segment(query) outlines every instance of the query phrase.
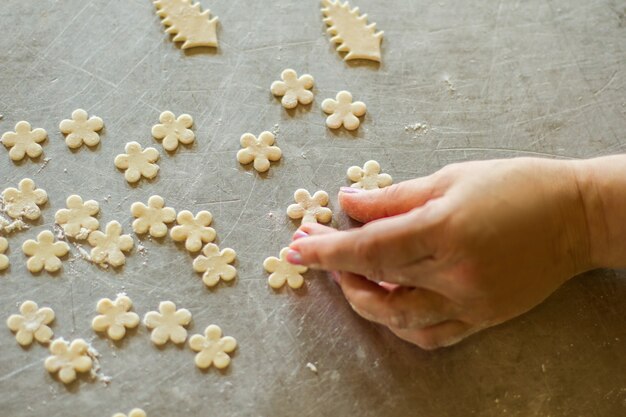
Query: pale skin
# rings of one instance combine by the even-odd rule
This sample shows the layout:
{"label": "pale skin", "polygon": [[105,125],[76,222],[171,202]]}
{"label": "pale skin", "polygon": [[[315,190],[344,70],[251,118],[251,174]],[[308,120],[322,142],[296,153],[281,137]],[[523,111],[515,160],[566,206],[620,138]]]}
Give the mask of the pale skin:
{"label": "pale skin", "polygon": [[474,333],[521,315],[543,301],[562,284],[576,275],[595,268],[621,268],[626,267],[626,164],[626,154],[587,160],[569,161],[529,158],[468,162],[450,165],[429,176],[407,181],[378,190],[341,189],[338,199],[344,212],[365,225],[342,232],[319,224],[304,224],[295,234],[287,258],[292,263],[329,271],[338,283],[351,306],[362,317],[385,326],[398,336],[425,349],[433,349],[454,344]]}

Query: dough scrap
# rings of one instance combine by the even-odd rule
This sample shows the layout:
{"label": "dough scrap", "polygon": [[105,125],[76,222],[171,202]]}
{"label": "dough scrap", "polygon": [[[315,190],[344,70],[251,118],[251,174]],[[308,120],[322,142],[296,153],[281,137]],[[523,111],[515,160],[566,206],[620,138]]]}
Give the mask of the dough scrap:
{"label": "dough scrap", "polygon": [[45,230],[38,234],[37,241],[30,239],[24,242],[22,248],[25,255],[29,257],[27,264],[27,268],[30,272],[35,273],[39,272],[44,269],[49,272],[56,272],[61,268],[62,264],[60,257],[66,256],[70,249],[67,243],[60,241],[55,242],[55,237],[51,231]]}
{"label": "dough scrap", "polygon": [[246,133],[240,137],[240,143],[243,148],[237,152],[237,160],[242,164],[248,164],[254,161],[254,169],[259,172],[266,172],[270,167],[270,161],[277,161],[281,159],[282,152],[279,147],[273,145],[275,141],[275,135],[268,131],[265,131],[260,134],[258,140],[253,134]]}
{"label": "dough scrap", "polygon": [[216,31],[218,17],[214,17],[210,20],[210,10],[201,11],[200,3],[191,4],[191,0],[156,0],[154,3],[157,9],[157,15],[163,19],[162,22],[167,28],[166,33],[174,35],[173,42],[183,42],[182,49],[204,46],[213,47],[218,47]]}
{"label": "dough scrap", "polygon": [[133,408],[128,414],[128,415],[121,413],[117,413],[112,416],[113,417],[147,417],[147,416],[146,412],[142,409],[138,408]]}
{"label": "dough scrap", "polygon": [[193,262],[193,267],[196,272],[203,273],[202,279],[207,287],[213,287],[221,280],[228,282],[232,281],[235,277],[237,273],[236,268],[228,264],[233,263],[236,257],[236,253],[233,249],[227,248],[220,251],[219,247],[212,243],[208,243],[203,249],[202,254],[195,258]]}
{"label": "dough scrap", "polygon": [[341,91],[336,95],[336,99],[327,98],[322,103],[322,110],[326,113],[331,115],[326,118],[326,124],[329,128],[334,129],[340,128],[342,125],[348,130],[354,130],[358,128],[360,124],[358,117],[363,116],[366,112],[366,106],[363,102],[359,101],[354,102],[351,93],[347,91]]}
{"label": "dough scrap", "polygon": [[5,254],[8,248],[8,242],[6,238],[2,237],[0,237],[0,271],[6,270],[9,266],[9,259]]}
{"label": "dough scrap", "polygon": [[10,187],[4,190],[2,194],[4,209],[8,216],[14,219],[20,219],[24,217],[29,220],[36,220],[42,215],[39,207],[48,201],[47,193],[42,189],[37,189],[33,180],[29,178],[25,178],[20,181],[17,188]]}
{"label": "dough scrap", "polygon": [[15,337],[17,342],[23,346],[28,346],[35,340],[43,344],[49,343],[53,335],[52,329],[48,326],[55,318],[55,313],[51,308],[47,307],[39,308],[35,301],[27,300],[21,304],[19,309],[21,314],[14,314],[9,317],[6,322],[8,327],[11,331],[16,333]]}
{"label": "dough scrap", "polygon": [[325,207],[329,201],[329,195],[324,191],[316,191],[312,197],[306,189],[297,189],[294,195],[295,204],[291,204],[287,209],[287,215],[293,219],[302,219],[302,224],[307,223],[329,223],[332,219],[332,212],[329,208]]}
{"label": "dough scrap", "polygon": [[44,365],[46,370],[51,373],[58,372],[58,376],[61,381],[66,384],[70,383],[76,379],[76,372],[86,372],[92,370],[93,361],[90,355],[88,344],[82,339],[76,339],[69,343],[62,338],[58,338],[51,343],[49,348],[52,355],[46,358]]}
{"label": "dough scrap", "polygon": [[368,190],[377,189],[386,187],[392,185],[392,178],[389,174],[383,173],[381,175],[381,169],[380,165],[377,161],[371,160],[365,163],[363,167],[353,166],[348,169],[347,175],[350,180],[354,182],[350,187]]}
{"label": "dough scrap", "polygon": [[313,100],[314,95],[310,90],[313,88],[314,80],[312,76],[306,73],[298,78],[296,71],[292,69],[285,69],[281,74],[281,79],[284,81],[274,81],[272,84],[270,89],[272,94],[276,96],[282,96],[281,103],[285,109],[294,109],[299,103],[305,105],[310,104]]}
{"label": "dough scrap", "polygon": [[193,351],[198,352],[195,357],[195,362],[196,366],[202,369],[206,369],[212,365],[219,369],[223,369],[229,366],[231,359],[228,353],[232,352],[237,348],[237,343],[236,339],[230,336],[226,336],[222,337],[222,331],[219,326],[212,324],[205,328],[204,335],[196,334],[190,337],[189,342],[189,346]]}
{"label": "dough scrap", "polygon": [[151,335],[152,342],[157,345],[163,345],[169,340],[177,344],[182,343],[187,339],[187,331],[184,327],[190,323],[192,316],[190,312],[186,309],[176,309],[176,305],[170,301],[162,301],[159,305],[159,312],[153,311],[146,313],[143,322],[149,329],[153,329]]}
{"label": "dough scrap", "polygon": [[10,131],[3,134],[0,140],[6,148],[10,148],[9,153],[10,160],[19,161],[23,159],[26,155],[33,159],[38,157],[43,153],[43,149],[40,143],[46,140],[47,136],[47,132],[41,128],[37,128],[31,131],[31,124],[25,121],[21,121],[16,124],[14,132]]}
{"label": "dough scrap", "polygon": [[212,221],[212,214],[207,211],[201,211],[194,217],[192,213],[186,209],[178,213],[176,220],[178,225],[173,227],[170,232],[171,238],[177,242],[185,241],[185,248],[190,252],[198,252],[202,247],[203,243],[210,243],[215,239],[216,233],[214,229],[209,227]]}
{"label": "dough scrap", "polygon": [[116,156],[114,163],[117,168],[125,171],[124,175],[127,182],[134,183],[140,180],[142,176],[148,179],[155,178],[159,171],[159,167],[155,162],[159,159],[160,155],[156,148],[148,147],[144,151],[139,143],[133,141],[127,143],[125,147],[125,154],[120,154]]}
{"label": "dough scrap", "polygon": [[108,336],[113,340],[120,340],[125,336],[127,328],[136,328],[140,321],[139,316],[130,310],[132,306],[132,302],[130,298],[124,295],[118,295],[114,302],[108,298],[103,298],[98,301],[97,306],[97,311],[101,315],[97,315],[92,321],[92,329],[100,333],[106,331]]}
{"label": "dough scrap", "polygon": [[93,200],[84,201],[79,195],[70,195],[66,201],[67,209],[61,209],[56,212],[55,217],[55,222],[61,226],[66,236],[79,240],[87,239],[88,235],[99,228],[99,221],[94,216],[99,213],[99,203]]}
{"label": "dough scrap", "polygon": [[115,267],[125,264],[125,256],[123,252],[131,251],[134,245],[134,241],[130,235],[122,235],[122,227],[118,221],[112,221],[107,224],[104,232],[97,230],[91,233],[88,238],[88,243],[93,247],[90,254],[92,262],[102,265],[108,264]]}
{"label": "dough scrap", "polygon": [[382,41],[383,31],[376,32],[375,23],[367,24],[367,14],[360,15],[358,7],[351,8],[347,1],[342,3],[338,0],[322,0],[322,11],[325,17],[324,21],[329,27],[326,31],[333,36],[330,40],[339,46],[335,49],[339,52],[348,52],[343,60],[364,59],[379,62],[381,61],[380,45]]}
{"label": "dough scrap", "polygon": [[292,264],[287,261],[287,254],[290,249],[286,247],[281,250],[278,258],[272,256],[265,259],[263,266],[265,270],[271,274],[268,280],[269,286],[274,289],[278,289],[286,284],[293,289],[297,289],[303,286],[304,280],[302,275],[309,269],[305,266]]}
{"label": "dough scrap", "polygon": [[178,147],[179,143],[186,145],[193,143],[195,139],[195,134],[190,128],[193,124],[193,120],[191,116],[187,114],[182,114],[177,118],[171,111],[165,111],[161,113],[159,118],[160,124],[157,124],[152,127],[152,134],[155,139],[160,140],[162,139],[162,146],[168,151],[175,151]]}
{"label": "dough scrap", "polygon": [[157,195],[152,195],[148,201],[148,205],[138,202],[133,203],[130,208],[131,214],[137,219],[132,222],[132,227],[135,233],[142,234],[148,232],[152,236],[158,238],[165,236],[168,231],[167,223],[171,223],[176,220],[176,210],[170,207],[164,207],[165,203],[163,198]]}
{"label": "dough scrap", "polygon": [[103,120],[99,117],[95,116],[89,117],[87,112],[82,109],[78,109],[72,112],[71,119],[65,119],[59,123],[59,127],[60,131],[67,135],[65,139],[66,144],[69,148],[74,149],[78,148],[84,144],[90,147],[97,146],[100,142],[100,137],[98,133],[104,126]]}

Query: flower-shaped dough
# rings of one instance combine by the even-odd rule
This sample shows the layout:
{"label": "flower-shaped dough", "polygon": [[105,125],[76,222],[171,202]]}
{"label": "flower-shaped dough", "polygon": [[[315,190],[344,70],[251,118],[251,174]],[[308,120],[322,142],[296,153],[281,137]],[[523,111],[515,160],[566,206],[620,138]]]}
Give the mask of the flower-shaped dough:
{"label": "flower-shaped dough", "polygon": [[136,202],[131,205],[131,214],[137,219],[132,222],[132,227],[135,233],[142,234],[148,232],[152,236],[158,238],[165,236],[168,230],[166,223],[171,223],[176,220],[176,211],[170,207],[164,207],[165,203],[163,198],[157,195],[154,195],[149,198],[147,206],[140,202]]}
{"label": "flower-shaped dough", "polygon": [[59,126],[60,131],[66,135],[65,142],[69,148],[74,149],[79,148],[83,143],[91,147],[96,146],[100,141],[100,137],[98,133],[104,126],[103,121],[100,117],[95,116],[89,117],[87,112],[82,109],[78,109],[72,112],[71,119],[62,120]]}
{"label": "flower-shaped dough", "polygon": [[306,189],[297,189],[294,195],[295,204],[291,204],[287,209],[287,215],[293,219],[302,219],[302,223],[318,223],[316,222],[326,223],[330,222],[332,218],[332,212],[329,208],[325,207],[329,201],[329,195],[324,191],[317,191],[312,197]]}
{"label": "flower-shaped dough", "polygon": [[44,129],[38,128],[31,130],[31,125],[25,121],[19,121],[15,127],[15,132],[10,131],[3,134],[0,140],[7,148],[10,148],[9,155],[11,160],[16,161],[20,161],[27,155],[31,158],[38,158],[43,152],[42,146],[38,144],[42,142],[47,138],[47,133]]}
{"label": "flower-shaped dough", "polygon": [[170,235],[173,240],[179,242],[185,241],[185,248],[191,252],[198,252],[202,247],[203,243],[210,243],[215,239],[216,233],[214,229],[209,227],[212,221],[212,214],[207,211],[201,211],[194,217],[192,213],[187,210],[180,211],[176,218],[178,225],[172,228]]}
{"label": "flower-shaped dough", "polygon": [[159,167],[155,162],[159,159],[160,155],[156,148],[149,147],[143,150],[140,144],[134,141],[126,143],[125,150],[125,154],[117,155],[114,161],[115,166],[119,169],[125,171],[124,175],[127,182],[132,183],[139,181],[142,176],[149,179],[155,178],[159,171]]}
{"label": "flower-shaped dough", "polygon": [[237,160],[242,164],[248,164],[254,161],[253,168],[259,172],[266,172],[270,167],[270,161],[276,161],[280,160],[282,153],[279,147],[273,146],[275,138],[271,132],[265,131],[260,134],[258,140],[254,135],[247,133],[241,136],[240,141],[241,145],[244,149],[239,150],[237,154]]}
{"label": "flower-shaped dough", "polygon": [[285,69],[281,74],[282,81],[274,81],[272,84],[270,89],[273,95],[278,96],[282,96],[281,102],[284,108],[289,109],[295,108],[300,103],[305,105],[311,103],[313,99],[313,94],[310,90],[314,84],[314,80],[312,76],[307,74],[298,77],[296,72],[292,69]]}
{"label": "flower-shaped dough", "polygon": [[88,238],[88,243],[93,247],[91,251],[91,258],[93,262],[103,265],[108,264],[117,267],[125,264],[125,256],[123,252],[130,251],[134,245],[134,241],[130,235],[122,235],[122,227],[118,221],[112,221],[107,224],[104,233],[98,230],[91,233]]}
{"label": "flower-shaped dough", "polygon": [[153,311],[146,313],[143,322],[149,329],[153,329],[151,335],[151,339],[155,345],[163,345],[169,340],[175,343],[183,343],[187,337],[187,331],[184,327],[190,323],[192,317],[190,312],[186,309],[176,309],[176,305],[170,301],[164,301],[159,304],[159,312]]}
{"label": "flower-shaped dough", "polygon": [[50,351],[52,355],[46,359],[44,365],[46,370],[51,373],[59,372],[58,376],[61,381],[66,384],[70,383],[76,379],[76,372],[86,372],[92,369],[93,362],[89,350],[88,344],[82,339],[75,339],[70,344],[62,338],[54,340],[50,346]]}
{"label": "flower-shaped dough", "polygon": [[330,128],[335,129],[339,128],[343,125],[348,130],[354,130],[358,128],[360,124],[358,117],[363,116],[366,112],[366,105],[361,101],[352,102],[352,95],[347,91],[340,91],[336,96],[335,100],[330,98],[326,99],[322,102],[322,110],[326,113],[331,115],[326,118],[326,125]]}
{"label": "flower-shaped dough", "polygon": [[137,408],[133,408],[128,414],[128,415],[121,413],[117,413],[112,416],[113,417],[147,417],[147,415],[143,409]]}
{"label": "flower-shaped dough", "polygon": [[195,139],[195,135],[193,131],[189,129],[193,124],[193,120],[191,116],[187,114],[181,114],[177,119],[171,111],[163,111],[159,118],[160,124],[157,124],[152,127],[152,134],[155,139],[162,140],[163,147],[168,151],[173,151],[178,148],[179,142],[186,145],[193,143]]}
{"label": "flower-shaped dough", "polygon": [[109,337],[113,340],[120,340],[126,335],[126,328],[136,328],[140,321],[140,318],[136,313],[129,311],[132,306],[132,302],[130,298],[124,295],[118,295],[115,301],[105,298],[100,299],[97,304],[97,312],[101,314],[97,316],[92,320],[92,329],[100,333],[106,331]]}
{"label": "flower-shaped dough", "polygon": [[353,166],[348,169],[347,175],[350,180],[354,182],[350,187],[368,190],[377,189],[386,187],[392,184],[392,178],[389,174],[383,173],[381,175],[381,168],[378,162],[373,160],[370,160],[365,163],[363,167]]}
{"label": "flower-shaped dough", "polygon": [[39,308],[35,302],[28,300],[21,304],[20,309],[20,314],[13,314],[7,320],[7,325],[11,331],[15,332],[16,341],[23,346],[30,345],[34,339],[41,343],[48,343],[52,338],[53,332],[48,325],[55,319],[55,313],[51,308],[47,307]]}
{"label": "flower-shaped dough", "polygon": [[22,248],[25,255],[29,257],[27,263],[27,267],[30,272],[36,273],[44,269],[49,272],[55,272],[59,270],[62,264],[60,257],[65,256],[69,251],[69,245],[63,241],[55,242],[54,234],[50,231],[46,230],[38,234],[37,241],[30,239],[23,243]]}
{"label": "flower-shaped dough", "polygon": [[206,369],[212,365],[219,369],[224,369],[230,364],[231,359],[228,354],[236,349],[237,345],[236,339],[230,336],[226,336],[222,337],[222,331],[220,327],[212,324],[205,328],[204,335],[196,334],[190,337],[189,342],[189,346],[193,351],[198,352],[195,357],[195,364],[202,369]]}
{"label": "flower-shaped dough", "polygon": [[266,258],[263,264],[265,270],[271,274],[268,280],[270,287],[277,289],[281,288],[286,282],[292,289],[299,289],[304,283],[303,273],[307,272],[308,268],[306,266],[290,264],[286,258],[289,248],[284,248],[280,251],[279,258],[273,257]]}
{"label": "flower-shaped dough", "polygon": [[39,218],[41,214],[39,206],[45,204],[48,200],[47,193],[42,189],[37,189],[33,179],[25,178],[20,181],[17,189],[12,187],[5,189],[2,193],[3,202],[5,211],[11,218],[18,219],[24,217],[30,220],[35,220]]}
{"label": "flower-shaped dough", "polygon": [[94,217],[99,211],[99,206],[98,202],[91,200],[84,202],[80,196],[76,195],[70,195],[66,201],[67,209],[61,209],[56,212],[55,217],[55,222],[61,226],[66,236],[73,238],[82,240],[87,238],[89,234],[99,228],[99,221]]}
{"label": "flower-shaped dough", "polygon": [[219,247],[213,243],[209,243],[202,250],[203,254],[196,257],[193,263],[194,270],[199,273],[203,273],[202,279],[206,286],[211,287],[215,286],[221,279],[228,282],[234,279],[236,275],[236,268],[229,264],[235,261],[236,253],[233,249],[227,248],[220,251]]}
{"label": "flower-shaped dough", "polygon": [[2,271],[8,268],[9,264],[9,259],[5,254],[5,253],[8,248],[8,242],[6,238],[2,237],[0,237],[0,271]]}

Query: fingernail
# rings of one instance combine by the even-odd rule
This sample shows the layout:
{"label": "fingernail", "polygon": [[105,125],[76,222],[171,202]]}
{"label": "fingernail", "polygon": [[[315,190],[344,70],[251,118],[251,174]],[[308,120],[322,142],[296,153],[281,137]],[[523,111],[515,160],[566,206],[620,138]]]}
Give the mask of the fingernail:
{"label": "fingernail", "polygon": [[362,190],[358,188],[348,187],[340,187],[340,192],[342,193],[351,194],[355,194],[361,192]]}
{"label": "fingernail", "polygon": [[339,285],[340,283],[340,274],[336,271],[331,271],[330,274],[333,280]]}
{"label": "fingernail", "polygon": [[289,249],[286,256],[287,261],[292,264],[298,265],[302,265],[302,256],[298,251],[291,249]]}
{"label": "fingernail", "polygon": [[299,230],[295,232],[292,238],[294,241],[301,238],[307,237],[309,236],[306,232]]}

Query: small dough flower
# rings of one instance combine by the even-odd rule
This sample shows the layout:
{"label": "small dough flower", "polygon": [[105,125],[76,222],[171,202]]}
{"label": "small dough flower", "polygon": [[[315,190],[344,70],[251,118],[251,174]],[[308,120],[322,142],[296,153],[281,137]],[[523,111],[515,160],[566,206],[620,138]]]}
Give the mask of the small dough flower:
{"label": "small dough flower", "polygon": [[273,95],[278,96],[282,96],[281,102],[284,108],[289,109],[295,108],[300,103],[305,105],[311,103],[313,99],[313,94],[310,90],[314,84],[314,80],[312,76],[307,74],[298,77],[296,72],[292,69],[285,69],[281,74],[282,81],[274,81],[272,84],[270,89]]}
{"label": "small dough flower", "polygon": [[301,265],[295,265],[288,262],[286,257],[289,250],[289,248],[284,248],[280,251],[279,258],[273,257],[266,258],[263,264],[264,269],[271,274],[268,280],[269,286],[274,289],[280,289],[286,282],[292,289],[299,289],[304,283],[303,273],[307,272],[308,268]]}
{"label": "small dough flower", "polygon": [[20,309],[20,314],[13,314],[7,320],[7,325],[10,330],[16,333],[16,340],[20,345],[25,346],[30,345],[34,339],[41,343],[48,343],[52,338],[53,332],[48,325],[55,319],[55,313],[51,308],[47,307],[39,308],[35,302],[28,300],[21,304]]}
{"label": "small dough flower", "polygon": [[326,223],[330,222],[332,218],[332,212],[329,208],[325,207],[329,201],[329,195],[324,191],[317,191],[312,197],[306,189],[298,189],[294,194],[294,198],[297,204],[291,204],[287,209],[287,215],[293,219],[298,219],[302,218],[302,223],[318,223],[316,222]]}
{"label": "small dough flower", "polygon": [[260,134],[258,140],[254,135],[247,133],[241,136],[240,141],[241,145],[244,149],[239,150],[237,154],[237,160],[242,164],[248,164],[254,161],[253,168],[259,172],[266,172],[270,167],[270,161],[276,161],[280,160],[282,153],[279,147],[273,145],[275,141],[274,135],[271,132],[265,131]]}
{"label": "small dough flower", "polygon": [[326,118],[326,125],[330,128],[335,129],[339,128],[343,125],[348,130],[354,130],[358,128],[360,124],[358,117],[363,116],[366,112],[366,105],[362,102],[358,101],[353,103],[352,95],[347,91],[340,91],[336,96],[336,100],[330,99],[325,99],[322,103],[322,110],[326,113],[331,115]]}
{"label": "small dough flower", "polygon": [[198,352],[195,357],[195,364],[202,369],[206,369],[212,365],[219,369],[223,369],[229,366],[231,359],[228,354],[236,349],[237,345],[237,341],[233,337],[229,336],[222,337],[222,331],[220,327],[212,324],[207,327],[204,332],[205,335],[196,334],[190,337],[189,342],[189,346],[193,351]]}
{"label": "small dough flower", "polygon": [[164,301],[159,304],[159,312],[153,311],[146,313],[143,322],[149,329],[153,329],[151,335],[151,339],[155,345],[163,345],[169,340],[175,343],[183,343],[187,337],[187,330],[182,326],[187,326],[190,322],[192,317],[190,312],[186,309],[176,309],[176,305],[170,301]]}
{"label": "small dough flower", "polygon": [[125,179],[130,183],[138,182],[142,176],[149,179],[155,178],[159,171],[159,167],[155,162],[159,159],[160,155],[156,148],[148,147],[144,151],[139,143],[133,141],[127,143],[125,147],[125,154],[117,155],[114,161],[115,166],[121,170],[125,170]]}
{"label": "small dough flower", "polygon": [[9,264],[9,259],[5,254],[5,253],[8,248],[8,242],[6,238],[2,237],[0,237],[0,271],[2,271],[8,268]]}
{"label": "small dough flower", "polygon": [[92,320],[92,329],[100,333],[106,331],[108,336],[113,340],[120,340],[126,335],[126,328],[136,328],[140,321],[140,318],[136,313],[129,311],[132,306],[132,302],[130,298],[124,295],[118,295],[115,301],[105,298],[100,299],[97,304],[97,312],[101,314],[97,316]]}
{"label": "small dough flower", "polygon": [[381,168],[378,162],[373,160],[370,160],[365,163],[363,167],[353,166],[348,169],[347,175],[350,180],[354,182],[350,187],[368,190],[377,189],[386,187],[392,185],[392,178],[389,174],[381,173]]}
{"label": "small dough flower", "polygon": [[76,379],[76,372],[86,372],[92,369],[93,362],[89,350],[88,344],[82,339],[75,339],[70,344],[62,338],[54,340],[50,346],[50,352],[53,354],[46,359],[44,365],[46,370],[51,373],[59,372],[58,376],[61,381],[66,384],[70,383]]}
{"label": "small dough flower", "polygon": [[176,211],[170,207],[164,207],[165,203],[163,198],[157,195],[154,195],[149,198],[147,206],[140,202],[136,202],[131,205],[131,214],[137,219],[132,222],[132,227],[135,233],[142,234],[148,232],[152,236],[158,238],[165,236],[168,230],[166,223],[171,223],[176,220]]}
{"label": "small dough flower", "polygon": [[103,121],[100,117],[95,116],[89,117],[87,112],[82,109],[78,109],[72,112],[71,119],[62,120],[59,126],[60,131],[67,135],[65,141],[68,147],[72,149],[79,148],[83,143],[91,147],[95,146],[100,143],[100,137],[98,133],[104,126]]}
{"label": "small dough flower", "polygon": [[106,226],[104,233],[98,230],[91,233],[88,238],[88,243],[93,247],[91,251],[91,258],[93,262],[103,265],[107,263],[115,267],[125,264],[125,256],[123,252],[130,251],[134,245],[134,241],[130,235],[122,235],[122,227],[118,221],[111,221]]}
{"label": "small dough flower", "polygon": [[171,111],[165,111],[160,114],[159,120],[162,124],[157,124],[152,127],[152,134],[155,139],[163,139],[163,147],[168,151],[174,151],[178,148],[179,142],[186,145],[193,143],[195,139],[195,135],[193,131],[189,129],[193,124],[193,120],[191,116],[187,114],[181,114],[177,119]]}
{"label": "small dough flower", "polygon": [[66,256],[70,249],[68,244],[62,241],[56,242],[52,231],[45,230],[38,234],[37,241],[30,239],[23,243],[22,248],[25,255],[29,257],[27,263],[27,267],[30,272],[36,273],[44,269],[49,272],[56,272],[61,268],[62,264],[60,257]]}
{"label": "small dough flower", "polygon": [[147,415],[144,410],[143,410],[139,408],[133,408],[128,414],[128,415],[121,413],[117,413],[112,416],[113,417],[147,417]]}
{"label": "small dough flower", "polygon": [[42,189],[37,189],[33,180],[29,178],[25,178],[20,181],[17,189],[10,187],[4,190],[2,194],[5,212],[13,219],[20,219],[24,217],[30,220],[35,220],[39,218],[41,214],[39,206],[45,204],[48,200],[47,193]]}
{"label": "small dough flower", "polygon": [[43,147],[38,144],[46,140],[47,133],[44,129],[38,128],[31,130],[31,125],[25,121],[19,121],[15,127],[15,132],[10,131],[3,134],[0,140],[7,148],[10,148],[9,155],[11,160],[16,161],[20,161],[27,155],[31,158],[38,158],[43,152]]}
{"label": "small dough flower", "polygon": [[219,247],[212,243],[208,243],[203,249],[202,254],[195,258],[193,262],[193,267],[196,272],[203,273],[203,282],[209,287],[215,286],[221,279],[228,282],[234,279],[236,275],[236,268],[228,264],[233,263],[236,257],[236,253],[233,249],[227,248],[220,251]]}
{"label": "small dough flower", "polygon": [[99,221],[94,216],[99,213],[99,206],[98,202],[91,200],[84,202],[80,196],[76,195],[70,195],[66,201],[67,209],[61,209],[56,212],[55,217],[55,222],[61,226],[66,236],[73,238],[82,240],[87,238],[89,234],[99,228]]}
{"label": "small dough flower", "polygon": [[202,248],[202,244],[212,242],[216,236],[215,230],[209,226],[212,221],[212,214],[207,211],[201,211],[194,217],[192,213],[187,210],[180,211],[176,218],[178,225],[172,228],[170,235],[173,240],[179,242],[185,241],[185,248],[190,252],[197,252]]}

